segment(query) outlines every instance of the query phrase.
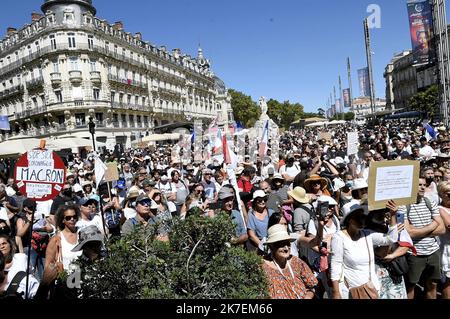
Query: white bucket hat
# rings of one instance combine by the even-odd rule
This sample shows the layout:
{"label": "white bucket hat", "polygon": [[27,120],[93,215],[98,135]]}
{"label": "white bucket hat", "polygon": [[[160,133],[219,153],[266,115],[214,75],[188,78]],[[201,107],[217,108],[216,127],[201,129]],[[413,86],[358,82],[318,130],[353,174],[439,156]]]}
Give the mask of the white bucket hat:
{"label": "white bucket hat", "polygon": [[277,224],[275,225],[274,225],[268,229],[268,237],[266,242],[264,242],[265,245],[281,241],[285,241],[287,240],[291,241],[295,241],[296,239],[290,236],[287,231],[286,226],[281,224]]}
{"label": "white bucket hat", "polygon": [[342,207],[343,215],[342,219],[341,220],[341,225],[344,225],[347,218],[353,213],[358,211],[362,211],[365,215],[368,215],[368,207],[365,205],[360,205],[360,202],[357,200],[353,200],[346,204]]}
{"label": "white bucket hat", "polygon": [[360,179],[355,179],[354,181],[353,188],[352,186],[351,190],[357,190],[365,188],[368,188],[368,186],[367,182],[363,179],[359,178]]}

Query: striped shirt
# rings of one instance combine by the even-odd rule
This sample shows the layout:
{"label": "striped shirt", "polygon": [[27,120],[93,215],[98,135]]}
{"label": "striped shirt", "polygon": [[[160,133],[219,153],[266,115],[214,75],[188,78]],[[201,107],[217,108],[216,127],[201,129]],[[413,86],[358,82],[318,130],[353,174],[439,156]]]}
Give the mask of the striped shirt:
{"label": "striped shirt", "polygon": [[[406,216],[408,219],[411,225],[417,228],[422,228],[432,223],[434,217],[440,216],[438,205],[434,201],[430,201],[431,203],[432,211],[429,210],[424,199],[422,198],[419,204],[413,204],[410,209],[409,216]],[[420,239],[413,239],[413,243],[416,249],[418,256],[428,256],[440,249],[439,245],[436,237],[425,237]],[[407,210],[406,206],[400,206],[399,209],[399,213],[407,214]]]}

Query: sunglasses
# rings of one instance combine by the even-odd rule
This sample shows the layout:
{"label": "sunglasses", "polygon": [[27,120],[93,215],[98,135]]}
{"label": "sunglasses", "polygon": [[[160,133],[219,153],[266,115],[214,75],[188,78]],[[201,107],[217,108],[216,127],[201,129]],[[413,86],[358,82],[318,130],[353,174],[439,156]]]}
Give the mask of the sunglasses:
{"label": "sunglasses", "polygon": [[143,206],[149,206],[151,205],[151,201],[149,200],[144,200],[137,203]]}
{"label": "sunglasses", "polygon": [[66,221],[71,221],[72,219],[76,221],[78,220],[78,216],[74,215],[69,215],[71,216],[65,216],[64,219]]}
{"label": "sunglasses", "polygon": [[258,198],[254,200],[257,202],[267,202],[267,198]]}

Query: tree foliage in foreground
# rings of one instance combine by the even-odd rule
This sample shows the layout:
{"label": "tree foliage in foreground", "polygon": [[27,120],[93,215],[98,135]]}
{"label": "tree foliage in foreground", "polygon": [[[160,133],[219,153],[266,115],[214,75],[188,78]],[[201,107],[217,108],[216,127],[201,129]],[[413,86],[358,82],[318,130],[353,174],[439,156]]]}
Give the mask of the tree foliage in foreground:
{"label": "tree foliage in foreground", "polygon": [[259,299],[268,297],[266,280],[262,270],[260,257],[239,247],[232,247],[227,243],[233,234],[233,225],[229,216],[224,213],[212,218],[207,218],[196,215],[188,217],[185,221],[176,220],[169,236],[170,242],[166,243],[155,240],[155,228],[141,228],[131,235],[108,245],[109,257],[92,265],[83,265],[84,280],[81,286],[83,298],[114,299],[112,298],[135,299],[159,298],[166,299]]}

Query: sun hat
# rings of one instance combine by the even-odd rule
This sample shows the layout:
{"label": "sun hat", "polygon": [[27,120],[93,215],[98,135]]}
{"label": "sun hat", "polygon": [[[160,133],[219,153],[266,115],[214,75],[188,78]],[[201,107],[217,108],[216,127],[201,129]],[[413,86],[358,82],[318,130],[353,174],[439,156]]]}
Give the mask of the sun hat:
{"label": "sun hat", "polygon": [[312,174],[308,179],[306,179],[304,183],[305,189],[310,189],[311,182],[312,183],[316,181],[320,181],[322,189],[326,187],[328,184],[327,180],[323,178],[316,174]]}
{"label": "sun hat", "polygon": [[244,167],[240,166],[236,168],[235,171],[235,175],[238,175],[242,174],[243,170],[244,172]]}
{"label": "sun hat", "polygon": [[82,181],[81,184],[82,187],[84,187],[88,185],[92,186],[92,182],[90,181]]}
{"label": "sun hat", "polygon": [[137,198],[139,196],[140,190],[137,186],[132,186],[129,190],[127,195],[127,199]]}
{"label": "sun hat", "polygon": [[365,188],[368,188],[368,186],[367,182],[363,179],[359,178],[360,179],[355,179],[354,182],[352,189],[351,187],[352,192],[353,190],[357,190]]}
{"label": "sun hat", "polygon": [[258,190],[253,193],[253,197],[252,202],[256,200],[254,199],[261,198],[265,198],[267,197],[266,193],[262,190]]}
{"label": "sun hat", "polygon": [[218,195],[219,199],[222,200],[227,198],[234,197],[234,193],[232,191],[229,187],[222,187],[219,192]]}
{"label": "sun hat", "polygon": [[366,205],[362,206],[358,200],[353,200],[343,206],[342,208],[343,216],[341,220],[341,225],[344,225],[346,220],[348,219],[350,215],[356,212],[363,212],[367,217],[368,213],[368,209]]}
{"label": "sun hat", "polygon": [[291,191],[287,191],[288,195],[298,202],[305,204],[310,202],[311,197],[307,194],[305,189],[301,187],[296,187]]}
{"label": "sun hat", "polygon": [[272,180],[285,180],[283,176],[279,173],[275,173],[273,177],[272,176]]}
{"label": "sun hat", "polygon": [[96,225],[90,225],[79,230],[79,244],[74,247],[74,248],[70,251],[75,252],[81,251],[86,243],[96,241],[102,243],[104,237]]}
{"label": "sun hat", "polygon": [[287,231],[286,226],[281,224],[277,224],[272,226],[268,229],[268,237],[264,244],[265,245],[277,242],[290,240],[288,241],[295,241],[296,239],[290,236]]}

